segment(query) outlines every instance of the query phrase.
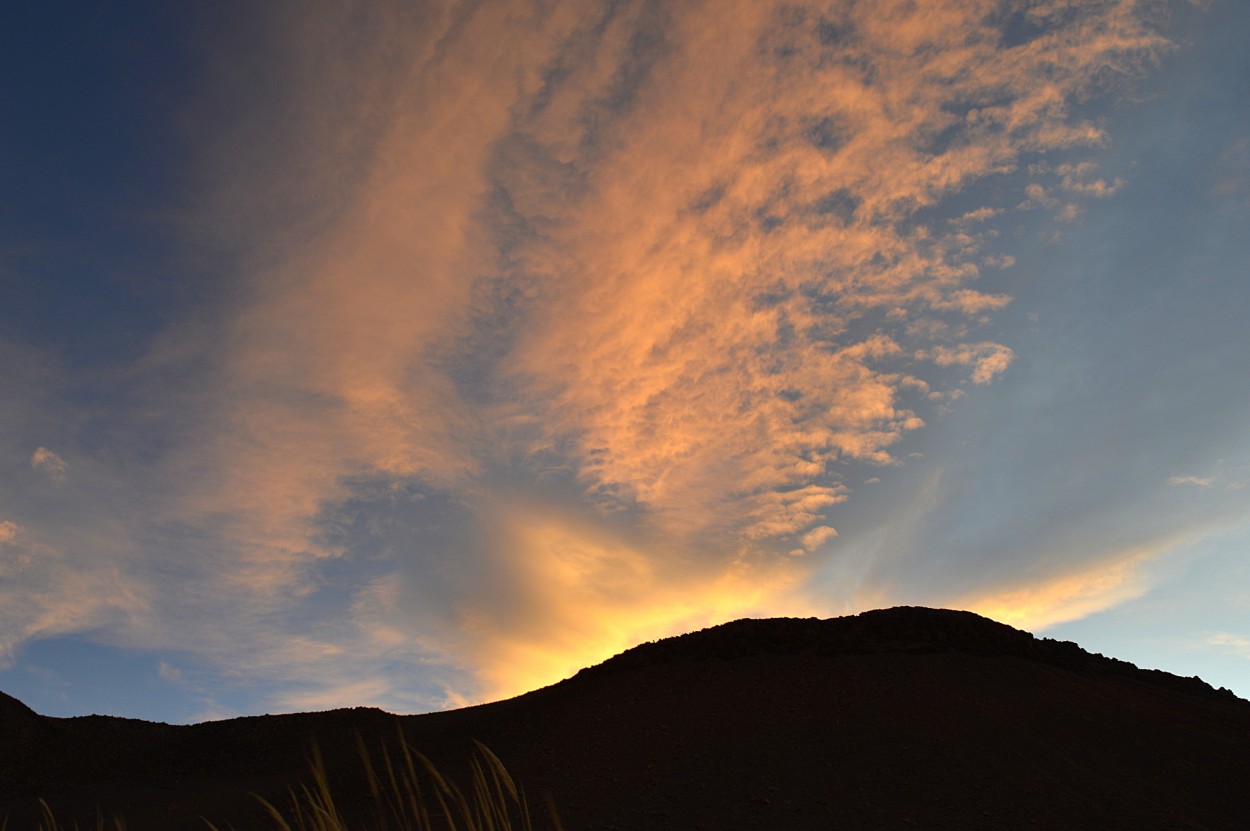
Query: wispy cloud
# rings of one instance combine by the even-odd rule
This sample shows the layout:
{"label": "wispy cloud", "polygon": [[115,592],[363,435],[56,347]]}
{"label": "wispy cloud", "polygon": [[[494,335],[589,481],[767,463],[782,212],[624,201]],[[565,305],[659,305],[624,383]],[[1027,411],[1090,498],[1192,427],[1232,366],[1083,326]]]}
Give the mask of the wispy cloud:
{"label": "wispy cloud", "polygon": [[1206,645],[1231,651],[1242,657],[1250,659],[1250,638],[1232,633],[1226,632],[1211,632],[1205,638]]}
{"label": "wispy cloud", "polygon": [[[1006,370],[1015,356],[1012,350],[1005,346],[993,343],[962,344],[956,348],[940,346],[933,350],[932,359],[938,366],[949,366],[956,365],[973,367],[972,380],[978,384],[990,383],[994,376]],[[922,349],[916,356],[923,361],[930,355]]]}
{"label": "wispy cloud", "polygon": [[[1036,38],[1006,51],[985,3],[947,3],[938,9],[788,8],[745,2],[728,7],[566,4],[553,16],[513,2],[474,9],[451,6],[414,29],[382,12],[400,60],[389,69],[330,55],[335,90],[391,90],[373,115],[379,138],[355,163],[350,194],[315,238],[290,240],[256,277],[258,292],[233,326],[222,419],[231,426],[210,447],[218,463],[193,498],[205,515],[235,517],[225,539],[245,559],[226,567],[255,594],[313,590],[318,552],[307,525],[327,505],[352,496],[342,485],[351,476],[415,477],[468,503],[471,513],[501,510],[510,518],[482,557],[515,578],[500,595],[469,588],[447,602],[483,649],[473,664],[492,690],[517,689],[636,639],[686,625],[699,609],[761,608],[759,585],[734,575],[797,545],[814,549],[830,510],[851,496],[840,468],[847,463],[897,464],[890,448],[923,422],[917,413],[931,387],[909,356],[928,350],[938,367],[965,367],[980,385],[1007,369],[1013,353],[1004,345],[966,338],[967,327],[914,325],[992,314],[1011,298],[976,291],[983,239],[916,221],[919,212],[984,177],[1013,170],[1021,155],[1103,142],[1100,128],[1069,115],[1068,102],[1110,66],[1125,69],[1163,45],[1121,4],[1070,13],[1035,9]],[[561,512],[520,510],[491,473],[503,464],[513,480],[555,475],[595,511],[571,525]],[[299,139],[324,153],[304,187],[332,194],[344,170],[335,154],[353,123],[331,120]],[[317,87],[298,105],[334,113],[344,104]],[[609,532],[613,515],[627,516],[637,540],[626,545]],[[407,565],[414,586],[425,569],[419,557]],[[685,562],[681,579],[660,563]],[[568,599],[600,597],[593,609]]]}
{"label": "wispy cloud", "polygon": [[148,608],[142,582],[125,572],[123,564],[107,557],[96,563],[83,564],[9,521],[0,526],[7,538],[0,540],[0,577],[4,581],[3,607],[0,611],[0,669],[11,666],[20,647],[29,640],[98,629],[110,629],[119,633],[133,634],[132,620],[144,617]]}
{"label": "wispy cloud", "polygon": [[1237,138],[1221,152],[1217,160],[1217,177],[1210,194],[1218,198],[1240,200],[1244,205],[1246,197],[1250,194],[1250,138]]}
{"label": "wispy cloud", "polygon": [[1189,485],[1204,488],[1209,488],[1215,486],[1216,480],[1212,477],[1199,477],[1191,475],[1177,475],[1168,478],[1168,484],[1173,485]]}
{"label": "wispy cloud", "polygon": [[[997,239],[1014,206],[1110,196],[1120,185],[1073,161],[1024,191],[977,191],[990,178],[1019,184],[1038,157],[1106,145],[1104,128],[1074,107],[1113,77],[1130,77],[1167,47],[1134,1],[1032,4],[1009,40],[998,0],[927,3],[538,3],[510,0],[494,3],[375,4],[355,15],[318,3],[264,31],[264,49],[223,48],[222,89],[202,121],[228,124],[200,149],[208,187],[197,223],[228,249],[239,271],[237,296],[204,329],[196,377],[204,390],[165,407],[186,420],[151,464],[139,527],[126,530],[143,553],[115,564],[133,599],[127,642],[192,649],[228,667],[307,681],[285,706],[396,702],[401,692],[394,665],[441,666],[447,689],[423,698],[504,694],[549,681],[640,639],[748,613],[816,611],[800,590],[816,553],[834,543],[837,509],[854,498],[847,473],[902,465],[899,446],[969,385],[987,385],[1009,370],[1016,353],[983,330],[1013,298],[978,286],[984,270],[1011,266]],[[76,624],[61,619],[87,586],[53,583],[51,566],[38,580],[47,602],[12,641]],[[1061,606],[1088,609],[1123,590],[1111,587]],[[157,342],[147,372],[178,350],[177,337]],[[55,480],[59,456],[31,464]]]}
{"label": "wispy cloud", "polygon": [[1053,576],[1030,574],[1016,586],[982,587],[974,594],[955,600],[950,606],[971,610],[1010,625],[1033,631],[1081,618],[1144,595],[1152,585],[1144,566],[1171,548],[1175,543],[1170,540],[1162,544],[1154,544],[1119,552],[1109,552],[1104,559],[1075,568],[1068,568]]}
{"label": "wispy cloud", "polygon": [[1062,188],[1073,193],[1101,198],[1107,198],[1114,195],[1125,183],[1123,179],[1117,178],[1109,182],[1102,178],[1096,178],[1097,164],[1089,161],[1075,163],[1066,163],[1055,166],[1056,171],[1062,178]]}
{"label": "wispy cloud", "polygon": [[41,473],[56,484],[63,484],[67,481],[69,466],[58,454],[44,447],[37,447],[32,456],[30,462],[32,469]]}

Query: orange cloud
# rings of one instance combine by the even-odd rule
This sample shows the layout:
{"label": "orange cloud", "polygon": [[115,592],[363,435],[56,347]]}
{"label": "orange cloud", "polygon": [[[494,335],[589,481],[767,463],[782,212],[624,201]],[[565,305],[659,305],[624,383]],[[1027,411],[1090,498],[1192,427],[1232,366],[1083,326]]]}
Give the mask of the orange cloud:
{"label": "orange cloud", "polygon": [[1057,624],[1079,619],[1144,595],[1153,586],[1146,565],[1177,544],[1179,540],[1167,540],[1113,553],[1093,564],[1065,569],[1056,575],[1025,581],[1013,586],[986,587],[952,602],[950,607],[965,609],[1022,629],[1035,631]]}
{"label": "orange cloud", "polygon": [[1214,477],[1199,477],[1191,475],[1176,475],[1168,478],[1167,483],[1173,485],[1191,485],[1204,488],[1212,487],[1215,483]]}
{"label": "orange cloud", "polygon": [[[965,344],[955,348],[942,346],[934,348],[931,358],[938,366],[950,366],[954,365],[974,367],[972,379],[977,384],[989,383],[995,375],[1005,371],[1015,357],[1013,351],[999,344],[982,342],[974,344]],[[922,350],[916,356],[922,360],[930,356]]]}
{"label": "orange cloud", "polygon": [[691,560],[692,553],[666,544],[633,543],[590,522],[574,519],[550,508],[530,505],[509,510],[496,527],[500,547],[511,552],[505,564],[509,599],[501,606],[468,599],[459,606],[459,642],[482,683],[478,696],[486,700],[509,696],[553,683],[636,644],[746,616],[796,614],[795,598],[785,599],[801,581],[805,569],[793,564],[756,562],[741,557],[719,565]]}
{"label": "orange cloud", "polygon": [[[128,563],[113,556],[109,541],[94,538],[96,561],[79,562],[60,546],[51,544],[29,529],[11,521],[0,522],[0,577],[6,585],[0,610],[0,669],[12,666],[18,647],[31,640],[78,632],[108,628],[131,635],[135,634],[133,622],[144,617],[150,610],[145,585],[127,572]],[[82,541],[66,534],[65,547],[83,551]]]}
{"label": "orange cloud", "polygon": [[[1013,168],[1020,153],[1103,141],[1097,128],[1068,119],[1068,101],[1091,83],[1095,73],[1160,45],[1122,5],[1060,27],[1058,10],[1034,10],[1045,36],[1005,51],[987,20],[994,3],[912,6],[793,9],[783,24],[771,8],[748,2],[710,18],[698,9],[675,11],[665,21],[666,47],[623,113],[604,106],[616,77],[601,70],[607,53],[625,64],[630,40],[610,31],[586,62],[564,67],[587,82],[560,87],[518,127],[533,154],[553,158],[576,173],[577,189],[554,194],[535,176],[502,174],[512,204],[541,230],[522,262],[537,279],[531,326],[522,331],[509,367],[532,394],[525,409],[577,449],[576,463],[590,494],[646,508],[670,534],[701,534],[737,516],[736,533],[749,539],[793,536],[824,518],[767,496],[809,485],[834,486],[839,461],[894,462],[889,449],[917,419],[904,403],[906,388],[921,382],[897,369],[903,336],[948,311],[973,316],[1001,309],[1011,297],[976,292],[978,238],[963,232],[945,238],[928,228],[904,231],[903,219],[978,179]],[[971,366],[973,383],[988,383],[1012,362],[1012,350],[986,341],[924,345],[940,366]],[[878,332],[861,341],[848,332],[870,326]],[[945,130],[956,136],[942,148],[931,144]]]}
{"label": "orange cloud", "polygon": [[[503,3],[372,4],[357,15],[311,3],[295,21],[274,19],[262,56],[226,54],[222,99],[252,101],[204,151],[206,226],[239,263],[239,291],[212,346],[211,398],[188,440],[161,463],[174,493],[161,503],[161,521],[206,531],[196,601],[221,631],[196,645],[237,666],[264,666],[267,658],[322,680],[327,701],[366,691],[332,663],[452,654],[458,644],[489,696],[521,691],[643,639],[748,613],[794,611],[806,561],[786,553],[834,546],[834,510],[853,496],[842,478],[848,464],[897,465],[895,445],[925,422],[919,409],[961,393],[929,389],[934,364],[982,385],[1006,371],[1014,353],[975,331],[1012,298],[976,288],[981,265],[1011,262],[987,253],[990,225],[1006,205],[962,206],[953,223],[932,217],[945,200],[1038,154],[1105,143],[1106,135],[1070,108],[1110,72],[1131,72],[1164,47],[1132,2],[1034,4],[1036,38],[1004,45],[996,0],[868,3]],[[450,495],[495,536],[489,553],[446,552],[506,575],[438,597],[451,623],[404,617],[403,600],[428,566],[422,550],[390,555],[391,575],[361,577],[340,626],[304,636],[299,613],[315,600],[325,562],[351,554],[318,538],[316,521],[363,477],[419,483]],[[553,479],[572,480],[578,490],[562,510],[515,495]],[[1104,196],[1085,169],[1071,169],[1074,195]],[[242,636],[257,621],[287,629],[262,639]],[[1039,183],[1030,198],[1054,199]]]}
{"label": "orange cloud", "polygon": [[1250,659],[1250,638],[1232,633],[1224,632],[1212,632],[1207,634],[1203,641],[1203,645],[1229,650],[1244,658]]}
{"label": "orange cloud", "polygon": [[30,460],[31,468],[42,473],[57,484],[64,484],[68,476],[68,464],[56,453],[44,447],[38,447],[34,452]]}

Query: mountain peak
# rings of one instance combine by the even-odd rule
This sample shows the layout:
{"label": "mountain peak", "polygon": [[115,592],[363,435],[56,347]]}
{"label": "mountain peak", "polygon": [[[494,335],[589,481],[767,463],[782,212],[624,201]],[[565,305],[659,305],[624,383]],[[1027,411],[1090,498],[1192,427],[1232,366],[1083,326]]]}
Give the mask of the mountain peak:
{"label": "mountain peak", "polygon": [[678,661],[733,660],[764,654],[834,656],[841,654],[955,652],[1013,658],[1043,663],[1087,675],[1120,675],[1195,695],[1209,695],[1239,701],[1234,694],[1223,688],[1218,690],[1196,677],[1187,678],[1152,669],[1140,669],[1131,663],[1087,652],[1074,643],[1041,638],[969,611],[902,606],[834,618],[745,618],[682,635],[644,643],[579,673],[575,678],[612,673]]}

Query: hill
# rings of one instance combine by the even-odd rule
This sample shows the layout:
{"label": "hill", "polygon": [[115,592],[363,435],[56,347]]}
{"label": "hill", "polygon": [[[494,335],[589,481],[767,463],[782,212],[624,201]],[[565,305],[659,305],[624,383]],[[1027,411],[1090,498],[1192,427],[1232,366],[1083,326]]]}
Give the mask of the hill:
{"label": "hill", "polygon": [[267,828],[247,790],[280,799],[287,784],[306,777],[309,748],[316,741],[348,810],[364,801],[356,734],[375,752],[398,732],[453,776],[462,774],[474,738],[491,747],[538,806],[549,793],[568,829],[789,829],[1246,828],[1250,810],[1250,705],[1226,690],[1086,652],[1073,644],[1039,638],[967,612],[900,607],[827,620],[744,620],[636,647],[565,681],[510,700],[447,712],[401,717],[366,708],[175,726],[99,716],[64,719],[39,716],[14,699],[0,695],[0,815],[10,814],[10,829],[33,827],[35,796],[46,798],[60,817],[93,823],[97,806],[125,817],[131,830],[205,828],[199,816],[245,828]]}

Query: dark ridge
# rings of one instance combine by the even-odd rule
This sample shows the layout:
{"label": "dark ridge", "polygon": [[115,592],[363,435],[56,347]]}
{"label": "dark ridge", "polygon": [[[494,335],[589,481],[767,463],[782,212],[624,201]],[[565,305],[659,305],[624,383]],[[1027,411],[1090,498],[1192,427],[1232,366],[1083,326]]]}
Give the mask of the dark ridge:
{"label": "dark ridge", "polygon": [[0,765],[8,766],[14,761],[31,752],[46,735],[48,729],[44,718],[17,699],[0,691]]}
{"label": "dark ridge", "polygon": [[906,606],[864,612],[853,616],[826,619],[802,618],[742,619],[686,634],[641,644],[592,667],[580,671],[574,679],[609,674],[680,661],[735,660],[757,655],[807,655],[826,657],[851,654],[956,652],[975,655],[1010,657],[1034,661],[1089,676],[1119,676],[1198,696],[1214,696],[1226,700],[1243,701],[1226,688],[1216,689],[1198,677],[1184,677],[1153,669],[1142,669],[1129,662],[1086,651],[1073,642],[1041,638],[971,612]]}
{"label": "dark ridge", "polygon": [[0,691],[0,730],[5,731],[0,734],[0,739],[11,741],[21,735],[39,721],[41,717],[21,701]]}
{"label": "dark ridge", "polygon": [[205,831],[204,816],[221,828],[272,829],[252,793],[284,805],[290,788],[309,782],[309,751],[318,746],[350,827],[372,828],[374,806],[358,754],[361,741],[375,760],[401,736],[455,780],[468,784],[468,757],[476,739],[494,751],[529,795],[538,830],[550,827],[542,807],[550,796],[568,831],[646,829],[935,829],[997,831],[1004,829],[1245,829],[1250,812],[1250,703],[1208,685],[1086,652],[1075,644],[1039,638],[971,613],[903,607],[834,619],[743,620],[635,647],[564,682],[508,700],[440,713],[398,717],[373,708],[242,718],[181,727],[113,717],[49,718],[0,693],[0,823],[13,831],[39,827],[44,798],[63,827],[95,828],[97,814],[122,816],[129,831]]}

